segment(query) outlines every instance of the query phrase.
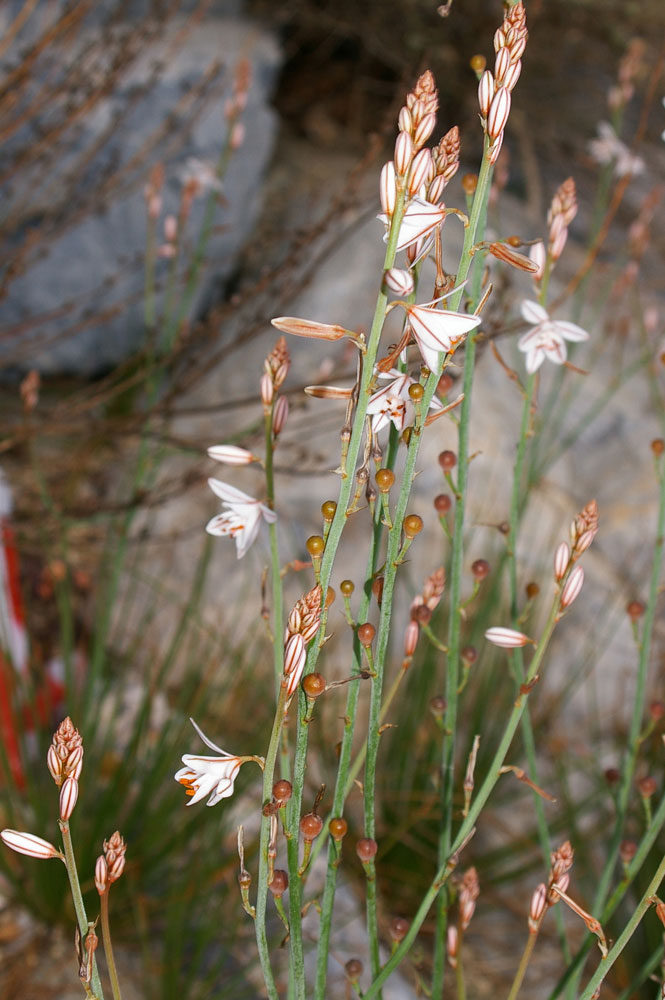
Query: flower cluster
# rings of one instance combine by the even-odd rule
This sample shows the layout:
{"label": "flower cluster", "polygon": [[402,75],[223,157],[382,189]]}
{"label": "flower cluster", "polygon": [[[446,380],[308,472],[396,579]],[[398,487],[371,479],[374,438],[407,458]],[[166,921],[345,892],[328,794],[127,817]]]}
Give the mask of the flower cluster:
{"label": "flower cluster", "polygon": [[306,646],[317,633],[321,622],[323,592],[321,586],[317,585],[297,601],[289,616],[284,641],[284,667],[282,684],[286,690],[285,695],[287,702],[293,697],[300,682],[306,661]]}
{"label": "flower cluster", "polygon": [[525,49],[528,36],[525,11],[521,0],[506,11],[503,23],[497,30],[494,37],[495,62],[494,73],[486,69],[481,75],[478,88],[478,97],[481,121],[489,142],[488,155],[491,164],[496,163],[503,144],[504,130],[509,116],[511,104],[511,93],[519,78],[521,71],[521,57]]}
{"label": "flower cluster", "polygon": [[82,769],[83,761],[83,752],[82,737],[68,716],[58,727],[53,736],[52,744],[49,748],[47,756],[47,764],[50,772],[56,784],[60,789],[60,817],[62,821],[67,821],[70,817],[77,802],[79,789],[78,784]]}

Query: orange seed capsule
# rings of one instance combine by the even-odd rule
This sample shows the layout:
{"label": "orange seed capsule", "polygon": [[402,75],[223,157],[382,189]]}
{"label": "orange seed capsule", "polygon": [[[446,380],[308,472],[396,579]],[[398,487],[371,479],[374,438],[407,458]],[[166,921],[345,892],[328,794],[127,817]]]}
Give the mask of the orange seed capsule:
{"label": "orange seed capsule", "polygon": [[375,628],[371,623],[367,622],[358,627],[357,632],[359,642],[364,646],[370,646],[375,636],[376,632]]}
{"label": "orange seed capsule", "polygon": [[333,500],[326,500],[321,507],[321,511],[324,521],[331,522],[334,518],[338,504]]}
{"label": "orange seed capsule", "polygon": [[436,510],[439,515],[443,515],[449,512],[452,506],[452,499],[447,495],[441,494],[436,496],[433,502]]}
{"label": "orange seed capsule", "polygon": [[319,535],[313,535],[308,538],[306,544],[307,550],[312,557],[318,557],[323,553],[325,546],[324,539]]}
{"label": "orange seed capsule", "polygon": [[305,841],[313,841],[320,833],[323,827],[323,821],[316,813],[308,813],[301,818],[300,825],[300,830]]}
{"label": "orange seed capsule", "polygon": [[419,383],[414,383],[410,385],[408,392],[410,399],[415,402],[422,400],[424,393],[424,387]]}
{"label": "orange seed capsule", "polygon": [[362,863],[368,863],[375,858],[378,848],[377,842],[373,839],[369,838],[361,838],[356,845],[356,852]]}
{"label": "orange seed capsule", "polygon": [[457,465],[457,459],[455,453],[450,450],[443,450],[438,457],[438,461],[444,472],[450,471]]}
{"label": "orange seed capsule", "polygon": [[275,869],[273,873],[273,878],[269,885],[270,890],[275,897],[277,898],[281,897],[288,887],[288,875],[286,871],[281,869]]}
{"label": "orange seed capsule", "polygon": [[409,538],[413,538],[422,531],[423,525],[422,518],[418,515],[413,514],[405,516],[403,526],[404,534]]}
{"label": "orange seed capsule", "polygon": [[478,559],[473,562],[471,569],[472,573],[477,582],[483,580],[489,575],[490,569],[489,563],[483,559]]}
{"label": "orange seed capsule", "polygon": [[395,474],[391,469],[385,468],[381,468],[376,472],[375,479],[379,492],[386,493],[393,487],[395,480]]}
{"label": "orange seed capsule", "polygon": [[272,792],[274,800],[280,805],[284,804],[291,798],[292,792],[292,785],[287,779],[279,779],[273,786]]}
{"label": "orange seed capsule", "polygon": [[358,959],[350,959],[345,966],[345,970],[348,977],[352,982],[356,982],[362,974],[363,970],[363,963]]}
{"label": "orange seed capsule", "polygon": [[463,174],[461,181],[464,192],[467,196],[471,196],[475,193],[478,180],[477,175],[471,173]]}
{"label": "orange seed capsule", "polygon": [[315,699],[322,695],[325,691],[326,687],[326,682],[323,676],[319,673],[313,672],[304,677],[302,683],[303,689],[308,698]]}
{"label": "orange seed capsule", "polygon": [[474,73],[478,74],[482,74],[486,67],[486,61],[485,57],[481,54],[475,54],[470,60],[470,67]]}
{"label": "orange seed capsule", "polygon": [[636,622],[644,615],[646,609],[644,603],[638,600],[631,600],[626,607],[626,611],[631,621]]}
{"label": "orange seed capsule", "polygon": [[355,588],[354,584],[351,580],[345,579],[340,584],[340,590],[344,597],[348,597],[352,594]]}
{"label": "orange seed capsule", "polygon": [[402,941],[408,932],[409,926],[409,922],[405,919],[400,917],[396,917],[392,919],[390,926],[390,935],[392,940],[398,943]]}
{"label": "orange seed capsule", "polygon": [[333,817],[329,823],[329,830],[331,835],[336,842],[338,842],[342,840],[348,831],[348,825],[346,820],[341,817]]}
{"label": "orange seed capsule", "polygon": [[651,447],[654,455],[658,456],[662,455],[665,450],[665,441],[660,438],[656,438],[651,443]]}

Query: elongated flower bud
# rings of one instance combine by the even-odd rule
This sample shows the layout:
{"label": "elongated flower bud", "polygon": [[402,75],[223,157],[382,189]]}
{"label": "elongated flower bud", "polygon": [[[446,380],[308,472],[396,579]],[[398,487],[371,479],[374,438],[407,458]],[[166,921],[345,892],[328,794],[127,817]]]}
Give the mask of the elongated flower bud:
{"label": "elongated flower bud", "polygon": [[499,87],[492,98],[487,116],[487,123],[486,130],[487,134],[491,140],[497,139],[503,132],[509,116],[511,103],[510,91],[504,87]]}
{"label": "elongated flower bud", "polygon": [[305,641],[300,633],[290,636],[285,646],[284,655],[284,680],[287,698],[291,698],[297,689],[303,672],[306,660],[306,652]]}
{"label": "elongated flower bud", "polygon": [[255,456],[249,451],[243,448],[232,445],[219,445],[209,447],[207,451],[209,457],[219,462],[235,466],[240,466],[249,464],[257,460]]}
{"label": "elongated flower bud", "polygon": [[60,814],[60,818],[64,823],[71,817],[77,801],[79,788],[78,781],[71,777],[65,779],[61,787],[59,803]]}
{"label": "elongated flower bud", "polygon": [[53,845],[41,838],[29,833],[9,829],[5,829],[0,832],[0,837],[6,846],[18,853],[38,859],[62,858],[61,853]]}
{"label": "elongated flower bud", "polygon": [[108,867],[104,855],[99,855],[96,861],[95,868],[95,885],[99,894],[103,895],[108,886]]}
{"label": "elongated flower bud", "polygon": [[486,630],[484,634],[486,639],[496,645],[503,648],[518,648],[533,643],[533,640],[524,634],[516,630],[502,627],[493,627]]}
{"label": "elongated flower bud", "polygon": [[284,427],[288,416],[289,408],[288,398],[285,396],[280,396],[275,405],[273,416],[273,435],[276,439]]}
{"label": "elongated flower bud", "polygon": [[538,264],[531,260],[531,258],[519,252],[511,247],[506,243],[498,242],[494,242],[489,244],[489,251],[492,256],[518,269],[535,275],[539,269]]}
{"label": "elongated flower bud", "polygon": [[319,398],[342,399],[346,400],[350,399],[353,394],[353,388],[319,385],[304,386],[304,392],[308,395],[314,398]]}
{"label": "elongated flower bud", "polygon": [[404,645],[404,654],[405,658],[409,659],[413,657],[419,637],[419,626],[417,622],[413,620],[410,620],[405,630]]}
{"label": "elongated flower bud", "polygon": [[414,289],[414,280],[412,272],[406,269],[392,268],[385,272],[384,277],[385,284],[389,289],[397,294],[405,297],[411,294]]}
{"label": "elongated flower bud", "polygon": [[383,212],[390,218],[394,211],[396,195],[396,188],[395,167],[393,162],[389,161],[382,167],[380,178],[380,199]]}
{"label": "elongated flower bud", "polygon": [[579,594],[582,588],[584,580],[584,571],[582,566],[578,564],[572,570],[564,586],[561,596],[560,604],[562,609],[565,609],[572,604]]}
{"label": "elongated flower bud", "polygon": [[561,580],[564,576],[568,567],[570,559],[570,548],[566,542],[562,542],[556,547],[554,559],[554,574],[557,582]]}
{"label": "elongated flower bud", "polygon": [[427,148],[420,150],[413,159],[409,176],[408,187],[409,194],[412,196],[418,193],[423,184],[427,182],[433,174],[433,165],[431,151]]}
{"label": "elongated flower bud", "polygon": [[394,164],[395,171],[398,176],[402,176],[406,175],[413,157],[413,142],[410,135],[405,132],[399,132],[395,145]]}
{"label": "elongated flower bud", "polygon": [[546,252],[544,244],[541,240],[530,246],[529,255],[532,260],[537,266],[537,270],[534,274],[534,278],[536,281],[540,281],[544,274],[546,259]]}
{"label": "elongated flower bud", "polygon": [[478,87],[478,96],[480,111],[483,118],[487,118],[495,90],[495,86],[493,74],[489,70],[485,70],[481,77]]}
{"label": "elongated flower bud", "polygon": [[403,106],[399,112],[398,121],[398,127],[399,131],[404,132],[411,133],[413,126],[413,122],[411,113],[407,107]]}
{"label": "elongated flower bud", "polygon": [[547,908],[547,886],[542,882],[533,893],[530,906],[528,922],[530,930],[537,930],[544,914]]}
{"label": "elongated flower bud", "polygon": [[355,334],[338,325],[326,324],[293,317],[278,317],[271,320],[272,325],[284,332],[303,337],[331,341],[335,341],[349,335],[356,338]]}
{"label": "elongated flower bud", "polygon": [[436,115],[433,113],[426,113],[418,123],[413,134],[413,143],[415,148],[418,149],[430,138],[436,124]]}
{"label": "elongated flower bud", "polygon": [[274,389],[273,380],[269,373],[263,373],[260,382],[260,388],[262,403],[267,408],[271,406],[274,395]]}

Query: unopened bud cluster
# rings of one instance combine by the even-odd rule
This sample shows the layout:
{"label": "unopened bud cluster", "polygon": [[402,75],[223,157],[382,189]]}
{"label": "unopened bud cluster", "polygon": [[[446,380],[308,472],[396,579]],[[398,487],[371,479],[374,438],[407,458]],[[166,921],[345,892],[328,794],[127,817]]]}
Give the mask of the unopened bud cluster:
{"label": "unopened bud cluster", "polygon": [[68,716],[58,727],[54,734],[52,744],[49,748],[47,756],[47,764],[50,772],[55,782],[60,788],[60,820],[66,822],[72,814],[78,798],[78,783],[82,769],[83,755],[82,737]]}
{"label": "unopened bud cluster", "polygon": [[282,335],[278,340],[275,346],[264,362],[264,372],[261,378],[261,397],[264,408],[264,412],[269,413],[275,402],[275,395],[285,380],[290,366],[290,358],[285,339]]}
{"label": "unopened bud cluster", "polygon": [[117,830],[109,839],[103,842],[103,854],[98,857],[95,866],[95,884],[98,892],[101,896],[106,892],[111,884],[119,879],[123,872],[125,865],[126,844]]}
{"label": "unopened bud cluster", "polygon": [[531,899],[528,922],[530,933],[537,933],[544,916],[548,909],[557,903],[560,897],[554,886],[562,892],[567,890],[570,878],[569,874],[574,858],[574,852],[570,842],[566,841],[555,851],[551,853],[551,865],[547,884],[541,883],[535,890]]}
{"label": "unopened bud cluster", "polygon": [[297,601],[289,616],[285,635],[283,684],[286,688],[286,696],[287,700],[293,696],[300,682],[306,661],[306,645],[318,632],[321,620],[323,592],[321,586],[317,585]]}
{"label": "unopened bud cluster", "polygon": [[519,78],[521,71],[521,57],[524,51],[528,35],[523,3],[519,2],[506,11],[502,25],[495,33],[494,39],[495,59],[494,73],[485,69],[479,79],[478,96],[481,121],[489,142],[488,154],[490,163],[494,164],[498,158],[502,146],[504,131],[510,111],[511,103],[511,93]]}
{"label": "unopened bud cluster", "polygon": [[416,595],[410,605],[410,619],[405,630],[404,645],[404,657],[403,668],[406,669],[413,657],[419,636],[420,625],[428,622],[441,599],[445,588],[445,570],[441,567],[428,576],[425,581],[422,592]]}

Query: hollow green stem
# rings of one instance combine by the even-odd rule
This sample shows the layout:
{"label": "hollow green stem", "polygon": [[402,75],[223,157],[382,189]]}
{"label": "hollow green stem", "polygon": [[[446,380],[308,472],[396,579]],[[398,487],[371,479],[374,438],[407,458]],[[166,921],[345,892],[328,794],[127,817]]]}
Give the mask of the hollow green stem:
{"label": "hollow green stem", "polygon": [[114,1000],[121,1000],[121,993],[113,949],[109,920],[109,888],[107,888],[100,898],[102,937],[104,946],[104,950],[110,979],[112,992]]}
{"label": "hollow green stem", "polygon": [[605,958],[601,960],[600,964],[581,995],[579,1000],[590,1000],[599,988],[610,969],[622,952],[638,926],[651,904],[651,899],[657,891],[665,875],[665,856],[658,867],[643,896],[616,942]]}
{"label": "hollow green stem", "polygon": [[[461,406],[458,428],[458,467],[449,590],[449,627],[446,684],[446,709],[442,747],[442,821],[438,852],[439,866],[449,854],[452,831],[455,739],[457,723],[459,676],[460,671],[461,603],[464,550],[464,533],[469,454],[469,434],[476,340],[471,334],[466,340],[464,366],[464,399]],[[466,279],[474,260],[472,249],[477,241],[486,214],[492,171],[486,154],[482,162],[464,241],[458,272],[458,284]],[[447,895],[444,891],[441,895],[437,911],[432,980],[432,995],[435,1000],[442,995],[446,961]],[[460,305],[463,289],[449,299],[449,308],[455,310]]]}
{"label": "hollow green stem", "polygon": [[529,931],[527,942],[523,951],[519,965],[508,996],[507,1000],[516,1000],[524,979],[534,948],[537,938],[537,933],[533,931]]}
{"label": "hollow green stem", "polygon": [[[84,940],[88,932],[88,920],[81,891],[69,825],[69,823],[59,820],[58,822],[62,835],[66,866],[77,920],[82,940]],[[104,996],[99,975],[96,959],[93,954],[92,974],[91,981],[93,991],[99,1000],[104,1000]]]}

